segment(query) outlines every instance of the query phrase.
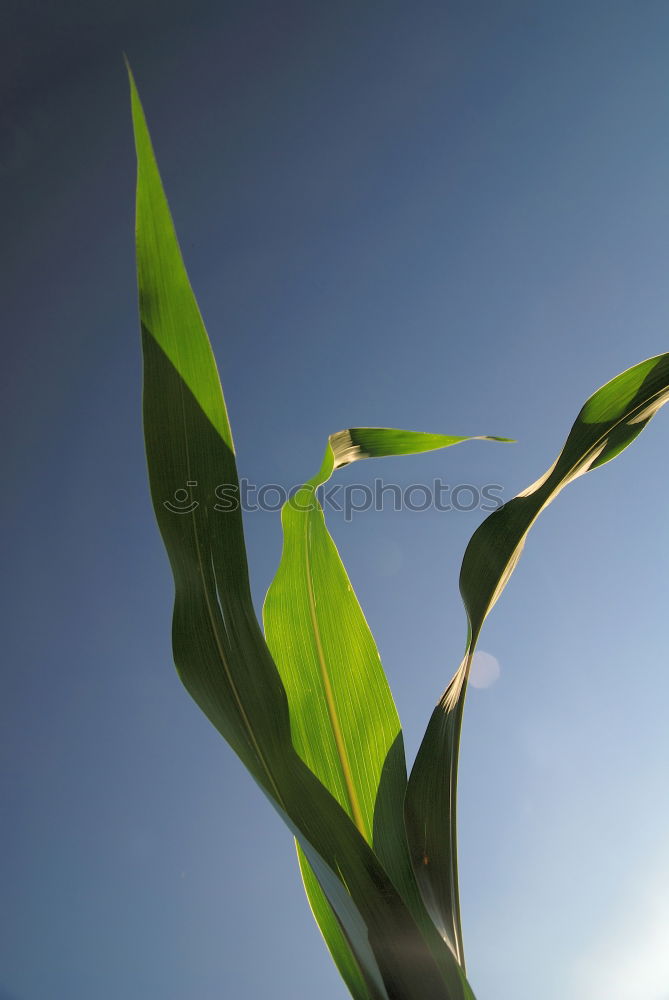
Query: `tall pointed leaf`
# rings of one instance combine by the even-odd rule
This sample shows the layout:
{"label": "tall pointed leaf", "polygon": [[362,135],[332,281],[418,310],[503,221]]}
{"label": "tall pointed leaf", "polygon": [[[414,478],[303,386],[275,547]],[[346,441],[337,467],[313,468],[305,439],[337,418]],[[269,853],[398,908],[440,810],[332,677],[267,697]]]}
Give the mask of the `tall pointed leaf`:
{"label": "tall pointed leaf", "polygon": [[465,696],[472,656],[484,621],[507,583],[518,562],[528,531],[538,516],[568,484],[581,475],[608,462],[630,444],[669,397],[669,354],[663,354],[632,367],[599,389],[583,406],[556,461],[538,481],[491,515],[477,528],[466,549],[460,575],[460,589],[468,616],[468,637],[464,659],[433,713],[410,777],[406,805],[406,823],[413,865],[427,908],[464,968],[458,889],[456,827],[456,801],[458,752]]}
{"label": "tall pointed leaf", "polygon": [[131,78],[132,107],[138,163],[137,206],[137,262],[144,365],[144,425],[151,492],[157,520],[171,563],[175,584],[173,644],[176,667],[187,690],[237,753],[301,845],[327,897],[374,1000],[460,1000],[471,995],[458,967],[443,952],[437,962],[409,911],[380,862],[338,802],[309,769],[293,748],[286,693],[253,612],[240,511],[217,502],[217,486],[238,484],[231,433],[214,358],[182,260],[137,91]]}
{"label": "tall pointed leaf", "polygon": [[[285,504],[282,511],[284,542],[280,566],[266,596],[263,612],[265,635],[288,696],[293,743],[300,756],[345,809],[367,842],[373,845],[387,871],[402,880],[406,849],[401,806],[406,788],[406,767],[400,722],[375,643],[327,526],[316,492],[334,470],[359,459],[444,448],[471,438],[421,433],[385,428],[353,428],[330,436],[320,471]],[[396,869],[397,848],[402,861]]]}
{"label": "tall pointed leaf", "polygon": [[[382,428],[353,428],[330,435],[320,471],[283,506],[282,515],[284,542],[280,566],[268,591],[263,610],[265,635],[285,687],[289,705],[293,743],[300,756],[345,809],[366,841],[370,844],[420,924],[427,919],[410,864],[403,819],[403,805],[407,782],[406,763],[400,722],[375,643],[327,526],[315,491],[339,467],[364,458],[405,455],[445,448],[469,438]],[[354,981],[351,959],[337,923],[316,887],[303,855],[298,852],[305,887],[313,912],[342,975],[356,999],[365,995]]]}

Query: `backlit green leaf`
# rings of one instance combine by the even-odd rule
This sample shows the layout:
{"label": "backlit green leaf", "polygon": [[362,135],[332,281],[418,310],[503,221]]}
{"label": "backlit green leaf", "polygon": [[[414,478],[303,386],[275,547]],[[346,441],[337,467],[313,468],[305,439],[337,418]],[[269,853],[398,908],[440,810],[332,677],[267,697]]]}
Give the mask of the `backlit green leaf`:
{"label": "backlit green leaf", "polygon": [[[359,459],[411,454],[444,448],[471,439],[388,428],[353,428],[330,435],[320,471],[285,504],[282,513],[284,544],[279,569],[266,597],[263,613],[266,638],[287,692],[294,746],[304,761],[341,804],[375,852],[420,924],[426,925],[426,916],[409,861],[402,808],[408,780],[400,722],[372,635],[325,522],[315,491],[336,469]],[[300,860],[306,892],[328,946],[354,996],[364,996],[349,983],[351,962],[337,924],[316,892],[303,855]]]}

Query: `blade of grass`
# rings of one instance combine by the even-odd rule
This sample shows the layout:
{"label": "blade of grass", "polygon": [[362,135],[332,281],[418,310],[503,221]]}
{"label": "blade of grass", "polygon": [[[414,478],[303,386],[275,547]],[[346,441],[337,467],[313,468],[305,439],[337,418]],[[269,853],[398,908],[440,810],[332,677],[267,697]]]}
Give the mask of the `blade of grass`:
{"label": "blade of grass", "polygon": [[325,944],[342,978],[354,1000],[376,1000],[373,990],[365,979],[359,964],[340,924],[322,889],[314,871],[296,840],[297,857],[304,888],[314,919],[320,930]]}
{"label": "blade of grass", "polygon": [[[300,843],[333,910],[374,1000],[460,1000],[471,996],[457,966],[442,955],[439,965],[384,868],[341,806],[304,763],[293,747],[285,690],[261,632],[252,605],[240,511],[216,504],[216,489],[222,484],[238,484],[230,425],[210,344],[186,273],[134,81],[130,80],[138,167],[137,204],[137,263],[144,366],[144,425],[151,492],[156,516],[176,581],[172,646],[181,681],[206,715],[228,741]],[[179,498],[187,488],[197,497],[186,506]]]}
{"label": "blade of grass", "polygon": [[462,662],[433,713],[410,776],[406,804],[406,824],[413,866],[427,909],[464,969],[457,872],[456,807],[458,753],[465,697],[472,656],[485,619],[505,587],[518,562],[527,534],[538,516],[571,481],[611,460],[630,444],[669,397],[669,354],[663,354],[630,368],[599,389],[583,406],[554,465],[539,480],[491,515],[477,529],[466,548],[460,575],[460,588],[468,618],[468,638]]}

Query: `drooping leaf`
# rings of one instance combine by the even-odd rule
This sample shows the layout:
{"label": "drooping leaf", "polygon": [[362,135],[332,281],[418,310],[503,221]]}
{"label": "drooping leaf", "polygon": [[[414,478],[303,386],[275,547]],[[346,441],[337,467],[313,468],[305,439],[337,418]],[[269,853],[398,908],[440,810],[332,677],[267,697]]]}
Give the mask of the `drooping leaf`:
{"label": "drooping leaf", "polygon": [[466,549],[460,575],[460,588],[467,614],[468,634],[465,656],[433,713],[410,777],[406,805],[406,824],[414,870],[427,907],[435,923],[464,967],[458,888],[456,826],[456,803],[458,752],[467,682],[474,650],[485,619],[507,583],[519,559],[528,531],[538,516],[568,484],[581,475],[608,462],[630,444],[669,397],[669,354],[663,354],[632,367],[599,389],[583,406],[555,463],[538,481],[493,513],[478,527]]}
{"label": "drooping leaf", "polygon": [[[266,638],[288,696],[293,743],[299,755],[339,802],[371,846],[418,921],[425,926],[427,919],[410,863],[403,820],[403,806],[407,783],[406,763],[400,722],[373,638],[327,526],[316,492],[336,468],[364,458],[405,455],[445,448],[471,438],[422,433],[388,428],[354,428],[330,435],[320,471],[282,507],[284,543],[280,566],[266,596],[263,613]],[[356,999],[365,997],[351,972],[352,962],[338,925],[318,891],[303,855],[299,855],[304,883],[311,907],[339,970]]]}
{"label": "drooping leaf", "polygon": [[219,486],[238,484],[232,438],[214,358],[184,266],[136,88],[131,78],[132,108],[138,164],[137,205],[137,261],[144,368],[144,425],[151,492],[158,524],[169,556],[175,583],[173,646],[176,666],[183,683],[198,705],[231,745],[298,840],[325,893],[368,988],[372,1000],[461,1000],[472,996],[456,964],[444,949],[435,956],[384,868],[339,803],[308,768],[293,747],[286,693],[253,611],[240,512],[236,506],[217,502]]}

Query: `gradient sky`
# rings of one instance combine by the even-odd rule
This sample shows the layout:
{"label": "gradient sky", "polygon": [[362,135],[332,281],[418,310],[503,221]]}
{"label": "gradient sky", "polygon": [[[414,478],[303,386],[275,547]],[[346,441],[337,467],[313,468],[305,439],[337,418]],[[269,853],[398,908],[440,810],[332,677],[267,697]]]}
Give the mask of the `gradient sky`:
{"label": "gradient sky", "polygon": [[[669,348],[669,5],[663,0],[368,2],[45,2],[12,0],[0,45],[2,158],[5,460],[4,682],[0,722],[2,757],[0,1000],[344,1000],[345,994],[303,898],[290,837],[227,746],[180,688],[170,655],[171,579],[149,503],[140,421],[140,364],[133,253],[134,156],[122,50],[133,64],[190,273],[220,365],[243,476],[291,485],[315,472],[328,433],[355,424],[516,437],[516,446],[471,443],[439,454],[357,465],[340,479],[500,483],[508,500],[550,465],[584,399],[629,365]],[[512,582],[486,625],[480,647],[500,662],[499,680],[467,698],[460,782],[461,891],[469,974],[479,1000],[665,1000],[669,997],[669,870],[667,606],[667,413],[663,412],[620,459],[571,486],[537,524]],[[459,661],[466,633],[456,580],[463,550],[482,512],[382,512],[328,520],[381,650],[413,758],[432,707]],[[259,608],[281,552],[278,514],[247,515],[249,559]]]}

